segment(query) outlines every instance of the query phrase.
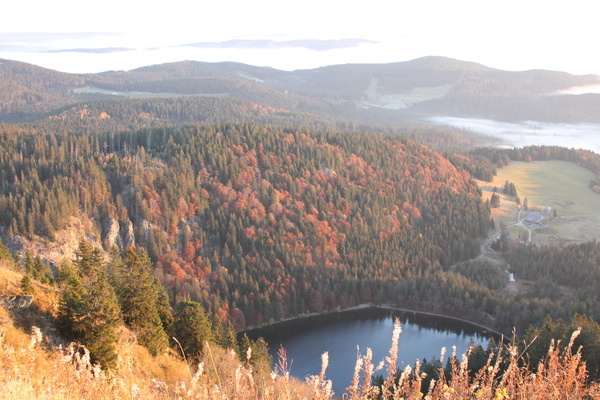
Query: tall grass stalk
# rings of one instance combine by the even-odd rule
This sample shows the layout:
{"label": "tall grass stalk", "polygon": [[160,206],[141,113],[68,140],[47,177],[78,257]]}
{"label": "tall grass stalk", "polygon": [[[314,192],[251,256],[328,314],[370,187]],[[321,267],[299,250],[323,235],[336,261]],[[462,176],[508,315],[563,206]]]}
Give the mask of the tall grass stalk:
{"label": "tall grass stalk", "polygon": [[[330,355],[324,353],[320,373],[302,382],[290,376],[288,356],[282,348],[277,367],[269,373],[253,369],[249,363],[240,362],[232,351],[207,345],[206,355],[192,375],[181,374],[178,381],[169,383],[140,372],[132,358],[137,346],[122,350],[122,368],[109,374],[94,372],[93,367],[79,368],[65,352],[46,349],[40,342],[40,334],[36,331],[31,341],[24,340],[21,345],[9,344],[5,341],[0,343],[0,400],[63,400],[79,399],[94,400],[107,399],[190,400],[194,399],[211,400],[332,400],[336,399],[359,400],[421,400],[478,399],[487,400],[528,400],[533,399],[556,400],[577,400],[600,399],[600,388],[597,382],[589,382],[585,363],[582,358],[581,349],[574,349],[574,342],[580,331],[575,332],[566,347],[557,342],[552,343],[545,358],[537,365],[534,374],[522,355],[522,349],[513,344],[489,356],[484,367],[477,371],[468,371],[468,354],[459,357],[455,354],[450,358],[448,371],[440,369],[427,388],[423,387],[424,374],[419,361],[400,372],[396,368],[400,330],[398,322],[392,337],[392,347],[384,364],[374,367],[372,351],[368,348],[363,356],[358,354],[353,376],[349,386],[343,394],[333,394],[331,381],[326,378]],[[373,376],[377,370],[386,370],[386,376],[377,387],[373,382]],[[0,326],[0,331],[6,331],[6,326]]]}

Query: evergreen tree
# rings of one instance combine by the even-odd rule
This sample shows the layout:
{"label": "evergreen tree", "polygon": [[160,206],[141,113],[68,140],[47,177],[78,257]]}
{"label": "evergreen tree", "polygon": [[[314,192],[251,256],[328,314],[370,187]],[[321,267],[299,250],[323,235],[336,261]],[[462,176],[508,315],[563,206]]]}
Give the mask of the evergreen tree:
{"label": "evergreen tree", "polygon": [[500,197],[497,193],[493,193],[490,200],[490,207],[494,208],[498,208],[500,205]]}
{"label": "evergreen tree", "polygon": [[72,264],[65,260],[57,267],[56,282],[62,285],[67,285],[69,280],[76,272],[76,270]]}
{"label": "evergreen tree", "polygon": [[237,338],[237,336],[232,324],[228,321],[227,323],[221,323],[217,321],[213,321],[213,333],[216,343],[220,346],[227,349],[233,349],[237,353],[239,353]]}
{"label": "evergreen tree", "polygon": [[581,347],[582,355],[587,364],[587,368],[592,379],[598,379],[600,372],[600,325],[590,317],[579,314],[574,314],[569,323],[562,320],[554,320],[549,316],[546,317],[540,327],[530,327],[525,335],[525,342],[528,346],[526,352],[530,360],[530,364],[534,366],[538,365],[539,361],[545,356],[551,341],[560,341],[560,345],[563,349],[570,342],[571,336],[576,330],[580,329],[581,331],[574,343],[574,349],[578,349]]}
{"label": "evergreen tree", "polygon": [[241,361],[248,361],[255,369],[266,372],[270,371],[272,359],[269,353],[268,343],[261,337],[254,341],[249,338],[247,334],[243,334],[239,348],[239,356]]}
{"label": "evergreen tree", "polygon": [[65,286],[61,294],[58,315],[59,327],[64,335],[73,339],[78,339],[84,336],[83,328],[79,323],[84,319],[85,309],[84,298],[88,297],[88,292],[84,284],[81,276],[75,268],[69,266],[68,268],[61,269],[61,274]]}
{"label": "evergreen tree", "polygon": [[268,344],[261,336],[253,343],[251,356],[250,361],[254,368],[265,373],[270,372],[272,359],[269,353],[269,349]]}
{"label": "evergreen tree", "polygon": [[99,279],[91,284],[91,288],[89,296],[86,300],[87,306],[87,314],[84,323],[86,330],[85,340],[92,356],[92,360],[100,363],[103,368],[112,368],[116,367],[117,356],[115,344],[117,340],[116,329],[120,323],[120,311],[116,296],[112,288],[108,283],[107,279]]}
{"label": "evergreen tree", "polygon": [[151,274],[151,263],[145,251],[141,250],[137,252],[132,248],[126,251],[123,261],[117,260],[114,264],[113,272],[116,290],[121,308],[124,322],[137,334],[139,343],[147,348],[151,354],[155,355],[165,350],[168,345],[168,340],[165,328],[164,318],[166,314],[164,310],[164,289]]}
{"label": "evergreen tree", "polygon": [[31,275],[42,283],[50,284],[54,283],[54,281],[50,267],[48,264],[44,263],[39,255],[32,259],[29,257],[30,263],[30,268],[29,268]]}
{"label": "evergreen tree", "polygon": [[169,296],[167,291],[158,278],[153,277],[154,285],[157,295],[157,300],[156,305],[159,316],[162,326],[164,332],[166,333],[171,332],[172,327],[174,319],[170,303]]}
{"label": "evergreen tree", "polygon": [[33,258],[30,251],[28,249],[25,253],[25,258],[24,256],[23,262],[26,274],[32,274],[34,269],[34,267],[33,262],[34,264]]}
{"label": "evergreen tree", "polygon": [[173,332],[174,339],[177,339],[182,347],[185,357],[190,358],[198,358],[204,349],[205,343],[213,341],[213,335],[210,320],[204,308],[200,303],[191,301],[183,301],[178,304],[174,317]]}
{"label": "evergreen tree", "polygon": [[13,261],[14,259],[12,255],[4,243],[0,240],[0,260],[6,260]]}
{"label": "evergreen tree", "polygon": [[35,291],[31,278],[29,274],[25,274],[21,280],[20,282],[21,288],[23,292],[24,293],[28,295],[33,294]]}
{"label": "evergreen tree", "polygon": [[59,309],[59,318],[63,333],[75,340],[81,341],[90,351],[93,362],[98,362],[104,369],[111,369],[116,367],[117,356],[115,344],[117,340],[116,333],[116,328],[120,322],[120,311],[115,293],[109,283],[101,261],[99,251],[86,242],[81,240],[75,263],[77,268],[66,275],[66,286],[62,293]]}

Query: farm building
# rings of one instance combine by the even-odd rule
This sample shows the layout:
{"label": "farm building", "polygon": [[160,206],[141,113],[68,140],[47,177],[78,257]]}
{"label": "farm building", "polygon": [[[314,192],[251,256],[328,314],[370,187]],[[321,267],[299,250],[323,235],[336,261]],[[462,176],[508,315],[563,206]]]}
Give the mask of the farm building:
{"label": "farm building", "polygon": [[541,225],[545,219],[545,216],[544,216],[538,212],[533,212],[528,215],[525,219],[526,222],[534,224]]}

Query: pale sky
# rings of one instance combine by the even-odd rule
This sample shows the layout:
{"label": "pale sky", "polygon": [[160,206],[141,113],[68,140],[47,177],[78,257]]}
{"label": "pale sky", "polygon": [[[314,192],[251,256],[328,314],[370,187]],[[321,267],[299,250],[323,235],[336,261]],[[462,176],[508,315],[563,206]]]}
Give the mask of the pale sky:
{"label": "pale sky", "polygon": [[381,63],[405,61],[429,55],[443,56],[480,63],[490,67],[508,70],[549,69],[581,74],[600,74],[600,58],[596,41],[600,36],[596,2],[591,0],[549,1],[509,0],[497,1],[475,0],[372,0],[360,2],[333,0],[305,0],[298,2],[267,0],[240,0],[203,1],[172,0],[161,2],[129,0],[104,0],[100,2],[82,2],[78,0],[22,0],[8,2],[2,6],[3,21],[0,27],[0,58],[19,60],[66,72],[97,72],[109,70],[127,70],[146,65],[185,60],[208,61],[234,61],[289,70],[350,63]]}

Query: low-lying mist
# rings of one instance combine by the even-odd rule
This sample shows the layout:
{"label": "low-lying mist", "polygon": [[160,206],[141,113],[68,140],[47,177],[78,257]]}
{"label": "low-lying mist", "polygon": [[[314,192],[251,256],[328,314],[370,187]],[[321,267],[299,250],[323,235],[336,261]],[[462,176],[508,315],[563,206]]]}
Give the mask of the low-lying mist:
{"label": "low-lying mist", "polygon": [[443,116],[429,118],[429,121],[442,125],[447,125],[466,130],[495,137],[502,140],[504,145],[512,147],[523,147],[533,145],[553,145],[579,149],[586,149],[600,154],[600,124],[578,124],[554,123],[531,121],[525,121],[517,123],[504,122],[485,119],[467,118]]}

